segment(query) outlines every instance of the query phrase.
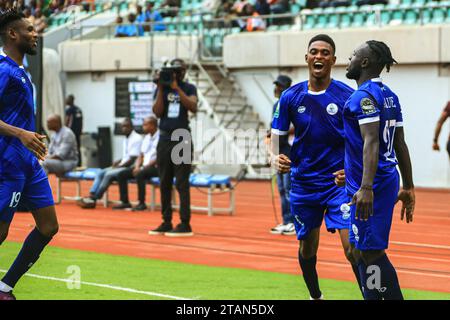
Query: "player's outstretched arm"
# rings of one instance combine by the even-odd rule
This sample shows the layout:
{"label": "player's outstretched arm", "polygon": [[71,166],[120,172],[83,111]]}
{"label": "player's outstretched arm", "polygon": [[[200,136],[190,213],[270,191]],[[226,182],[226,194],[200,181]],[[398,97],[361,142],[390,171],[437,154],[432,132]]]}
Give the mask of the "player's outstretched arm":
{"label": "player's outstretched arm", "polygon": [[45,145],[42,141],[45,137],[45,135],[41,135],[35,132],[28,131],[23,129],[12,126],[0,120],[0,135],[11,136],[18,138],[24,146],[34,153],[36,157],[40,160],[44,160],[47,153],[47,149]]}
{"label": "player's outstretched arm", "polygon": [[360,129],[364,145],[363,150],[363,175],[360,189],[357,192],[353,197],[352,204],[356,204],[356,211],[355,218],[360,220],[367,221],[369,217],[373,215],[373,183],[378,166],[379,146],[379,121],[360,125]]}
{"label": "player's outstretched arm", "polygon": [[394,147],[398,162],[402,178],[403,188],[399,192],[397,201],[402,201],[401,220],[403,220],[406,212],[406,219],[407,223],[412,222],[415,205],[415,199],[414,186],[412,174],[412,167],[408,148],[404,139],[404,132],[403,127],[397,127],[394,138]]}

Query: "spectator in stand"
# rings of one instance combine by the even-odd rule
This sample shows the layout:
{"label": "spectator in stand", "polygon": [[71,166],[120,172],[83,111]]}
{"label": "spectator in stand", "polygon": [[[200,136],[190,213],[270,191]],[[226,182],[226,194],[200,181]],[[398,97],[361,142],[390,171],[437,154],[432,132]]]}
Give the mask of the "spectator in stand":
{"label": "spectator in stand", "polygon": [[215,11],[214,16],[217,18],[228,18],[232,15],[232,11],[233,3],[229,0],[221,0],[218,6]]}
{"label": "spectator in stand", "polygon": [[148,1],[145,14],[146,18],[146,22],[150,22],[152,23],[151,27],[152,31],[165,31],[167,26],[163,24],[163,18],[159,11],[155,9],[154,8],[155,2],[153,1]]}
{"label": "spectator in stand", "polygon": [[125,26],[123,24],[123,19],[121,16],[117,16],[116,21],[115,37],[124,37],[128,36],[126,34]]}
{"label": "spectator in stand", "polygon": [[138,4],[136,7],[136,21],[138,25],[139,33],[140,37],[144,35],[144,31],[150,31],[150,30],[149,26],[140,25],[147,22],[147,19],[146,12],[143,12],[143,8],[142,6]]}
{"label": "spectator in stand", "polygon": [[78,160],[77,142],[74,134],[70,128],[63,126],[61,117],[55,114],[48,117],[47,124],[48,130],[56,132],[51,136],[47,158],[42,162],[42,166],[46,174],[53,173],[60,175],[72,170],[77,166]]}
{"label": "spectator in stand", "polygon": [[262,31],[266,29],[266,24],[265,22],[251,4],[247,4],[244,8],[244,16],[248,16],[245,28],[247,32]]}
{"label": "spectator in stand", "polygon": [[260,15],[270,15],[271,11],[270,6],[267,1],[268,0],[257,0],[254,7],[256,11]]}
{"label": "spectator in stand", "polygon": [[116,28],[115,37],[134,37],[139,35],[139,30],[138,25],[134,24],[136,17],[136,15],[132,13],[131,12],[128,16],[128,20],[129,24],[127,25],[123,25],[123,20],[119,15],[117,18],[115,23],[119,25]]}
{"label": "spectator in stand", "polygon": [[357,6],[368,5],[383,4],[385,5],[389,3],[389,1],[387,0],[358,0],[356,3]]}
{"label": "spectator in stand", "polygon": [[308,9],[312,9],[317,8],[319,4],[319,0],[306,0],[306,3],[305,8]]}
{"label": "spectator in stand", "polygon": [[139,204],[131,210],[134,211],[141,211],[146,209],[147,207],[145,203],[145,192],[146,182],[152,177],[158,177],[157,162],[157,146],[159,139],[158,122],[155,117],[147,117],[143,123],[143,130],[145,134],[141,147],[141,152],[135,162],[134,167],[120,173],[117,178],[119,185],[121,204],[117,205],[113,207],[114,210],[131,208],[128,195],[128,180],[135,178],[138,186],[138,196]]}
{"label": "spectator in stand", "polygon": [[66,99],[65,120],[65,125],[71,129],[74,134],[76,138],[78,149],[79,158],[78,165],[81,165],[80,141],[80,137],[82,132],[83,122],[83,116],[82,112],[80,108],[73,103],[75,99],[73,95],[69,95]]}
{"label": "spectator in stand", "polygon": [[270,8],[270,9],[273,14],[277,14],[288,13],[290,9],[290,7],[289,0],[271,0],[270,2],[269,0]]}
{"label": "spectator in stand", "polygon": [[160,8],[165,10],[161,12],[161,15],[164,17],[174,17],[178,15],[178,12],[181,6],[181,0],[166,0],[161,4]]}
{"label": "spectator in stand", "polygon": [[37,8],[35,11],[35,14],[34,25],[37,33],[42,34],[47,26],[47,23],[46,18],[43,14],[41,10]]}
{"label": "spectator in stand", "polygon": [[244,11],[244,7],[248,4],[248,1],[246,0],[239,0],[235,2],[231,9],[231,11],[235,13],[239,16],[243,16]]}

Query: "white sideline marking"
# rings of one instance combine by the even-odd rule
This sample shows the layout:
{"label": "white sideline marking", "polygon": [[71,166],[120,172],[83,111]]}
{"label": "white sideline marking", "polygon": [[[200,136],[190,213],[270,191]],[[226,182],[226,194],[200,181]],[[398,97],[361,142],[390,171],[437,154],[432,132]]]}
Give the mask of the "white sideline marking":
{"label": "white sideline marking", "polygon": [[391,244],[396,244],[400,245],[413,246],[430,248],[439,249],[445,249],[450,250],[450,246],[440,245],[427,244],[423,243],[405,242],[394,241],[390,241]]}
{"label": "white sideline marking", "polygon": [[[172,299],[177,300],[191,300],[193,299],[168,295],[159,293],[143,291],[133,289],[129,288],[125,288],[117,286],[114,286],[89,282],[80,281],[80,284],[90,286],[105,288],[114,290],[127,292],[146,295]],[[26,273],[25,276],[41,279],[63,282],[68,283],[73,283],[73,280],[53,277],[44,276],[28,273]],[[5,273],[8,271],[6,270],[0,269],[0,272]]]}

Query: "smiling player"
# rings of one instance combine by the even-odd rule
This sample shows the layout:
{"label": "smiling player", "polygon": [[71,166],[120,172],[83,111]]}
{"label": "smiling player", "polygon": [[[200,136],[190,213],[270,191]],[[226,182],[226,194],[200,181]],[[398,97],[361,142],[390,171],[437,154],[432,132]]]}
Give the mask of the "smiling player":
{"label": "smiling player", "polygon": [[[322,34],[314,37],[310,40],[305,58],[309,69],[309,80],[297,84],[283,92],[272,123],[272,141],[273,163],[279,172],[291,172],[291,208],[299,242],[298,258],[305,282],[309,290],[311,299],[323,299],[319,285],[316,267],[320,230],[323,218],[328,231],[333,232],[338,229],[346,257],[351,263],[357,280],[359,274],[355,263],[353,263],[348,237],[350,224],[349,199],[344,188],[335,185],[334,173],[344,168],[344,132],[342,114],[345,102],[355,90],[345,84],[331,78],[331,70],[336,61],[334,41],[328,36]],[[279,154],[278,141],[279,137],[287,134],[291,121],[295,129],[295,136],[291,152],[291,160],[285,155]]]}
{"label": "smiling player", "polygon": [[51,190],[47,177],[38,161],[44,159],[47,149],[41,140],[46,137],[35,133],[33,93],[32,85],[23,67],[24,54],[36,54],[37,40],[37,34],[32,23],[21,14],[13,10],[9,10],[0,14],[0,35],[4,44],[4,55],[0,56],[0,244],[6,239],[10,225],[19,202],[32,212],[36,225],[26,239],[21,250],[9,270],[0,282],[0,300],[15,300],[12,290],[18,281],[38,259],[40,254],[58,230],[58,224]]}

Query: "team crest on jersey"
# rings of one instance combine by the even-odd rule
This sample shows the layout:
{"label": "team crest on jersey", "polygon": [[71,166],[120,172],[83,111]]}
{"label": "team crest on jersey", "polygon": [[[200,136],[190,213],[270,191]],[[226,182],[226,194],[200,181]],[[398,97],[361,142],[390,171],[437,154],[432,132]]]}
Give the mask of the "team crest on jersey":
{"label": "team crest on jersey", "polygon": [[25,84],[26,83],[26,79],[23,77],[22,76],[21,81]]}
{"label": "team crest on jersey", "polygon": [[362,100],[361,98],[360,104],[362,111],[365,115],[368,115],[376,112],[376,109],[374,104],[372,100],[368,98],[363,98]]}
{"label": "team crest on jersey", "polygon": [[343,203],[340,207],[340,211],[343,213],[342,216],[343,219],[348,219],[350,216],[350,207],[347,203]]}
{"label": "team crest on jersey", "polygon": [[359,240],[358,229],[356,225],[354,224],[352,224],[352,230],[354,234],[355,239],[358,243]]}
{"label": "team crest on jersey", "polygon": [[306,109],[306,107],[304,106],[299,106],[297,110],[299,114],[300,113],[304,113]]}
{"label": "team crest on jersey", "polygon": [[334,115],[338,112],[338,108],[336,104],[332,103],[328,104],[328,105],[326,109],[328,113],[328,114],[333,115]]}

